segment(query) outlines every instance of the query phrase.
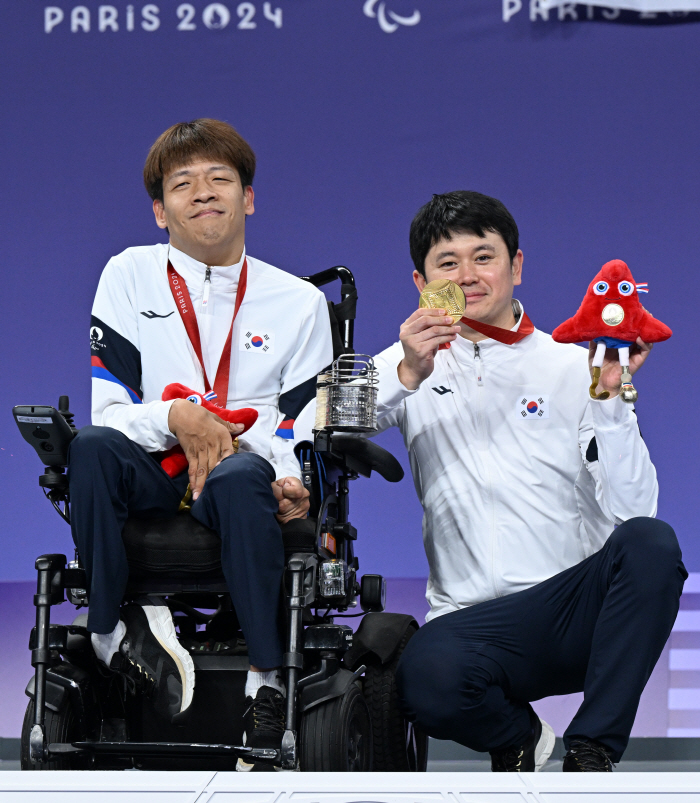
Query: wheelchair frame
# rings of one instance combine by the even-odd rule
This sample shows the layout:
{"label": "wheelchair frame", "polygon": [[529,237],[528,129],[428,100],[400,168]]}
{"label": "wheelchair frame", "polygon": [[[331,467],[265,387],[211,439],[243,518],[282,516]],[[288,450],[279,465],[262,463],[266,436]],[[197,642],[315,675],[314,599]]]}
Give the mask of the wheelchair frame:
{"label": "wheelchair frame", "polygon": [[[347,694],[370,665],[380,672],[397,661],[399,649],[419,626],[410,615],[384,613],[384,580],[378,575],[365,575],[359,586],[353,543],[358,534],[349,520],[349,482],[361,476],[369,477],[373,469],[392,482],[403,478],[403,471],[393,456],[359,434],[323,431],[315,433],[314,443],[299,443],[296,451],[302,465],[302,480],[311,493],[311,510],[316,512],[315,549],[285,554],[286,651],[283,662],[287,690],[284,731],[280,750],[250,748],[241,745],[176,742],[131,742],[100,720],[99,733],[96,727],[100,705],[91,678],[97,663],[91,650],[89,631],[80,625],[50,625],[50,607],[64,601],[67,590],[69,601],[81,607],[87,598],[87,576],[76,560],[67,565],[64,554],[44,555],[37,559],[36,625],[30,638],[31,660],[35,672],[25,692],[33,701],[33,721],[28,742],[29,761],[40,765],[63,758],[86,759],[91,766],[159,758],[213,760],[223,758],[269,763],[285,770],[300,769],[299,724],[304,713]],[[356,294],[353,274],[341,265],[304,278],[318,287],[340,278],[342,304],[328,304],[332,323],[335,312],[334,351],[352,352]],[[344,596],[319,604],[319,568],[331,553],[322,554],[318,544],[321,533],[332,535],[337,546],[334,557],[348,566]],[[39,483],[62,518],[69,522],[68,485],[59,454],[48,457],[23,433],[48,466]],[[67,700],[74,707],[83,739],[58,742],[47,741],[46,709],[57,711]],[[427,762],[427,739],[405,724],[409,769],[423,771]],[[358,595],[365,615],[354,637],[350,627],[335,624],[331,610],[344,611],[357,605]],[[64,451],[75,430],[66,397],[61,397],[56,422],[63,425]],[[75,660],[76,651],[83,650],[92,661],[92,669]],[[319,606],[328,609],[319,615]]]}

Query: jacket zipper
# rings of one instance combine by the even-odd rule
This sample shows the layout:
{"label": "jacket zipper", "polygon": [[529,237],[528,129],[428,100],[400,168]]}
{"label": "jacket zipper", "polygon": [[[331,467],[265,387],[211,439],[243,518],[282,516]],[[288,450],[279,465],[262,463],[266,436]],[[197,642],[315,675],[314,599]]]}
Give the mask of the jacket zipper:
{"label": "jacket zipper", "polygon": [[211,287],[211,267],[207,266],[206,269],[204,282],[204,286],[202,298],[202,308],[206,308],[208,306],[210,289]]}
{"label": "jacket zipper", "polygon": [[[487,475],[487,490],[489,502],[491,521],[490,527],[491,547],[491,581],[495,597],[501,597],[498,583],[496,579],[495,564],[495,552],[496,530],[494,520],[494,507],[491,476],[488,453],[486,450],[484,459]],[[474,343],[474,354],[477,382],[477,387],[484,387],[483,374],[483,364],[479,345]],[[483,428],[484,424],[481,393],[477,391],[478,407],[478,418],[480,428]]]}
{"label": "jacket zipper", "polygon": [[477,377],[477,383],[479,386],[483,386],[482,371],[482,365],[479,345],[475,343],[474,346],[474,355]]}

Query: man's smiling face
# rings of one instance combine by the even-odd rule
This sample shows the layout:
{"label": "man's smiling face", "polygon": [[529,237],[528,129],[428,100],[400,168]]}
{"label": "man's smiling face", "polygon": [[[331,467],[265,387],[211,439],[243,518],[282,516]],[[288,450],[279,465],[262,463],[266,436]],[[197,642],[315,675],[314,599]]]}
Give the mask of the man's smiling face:
{"label": "man's smiling face", "polygon": [[252,187],[242,187],[238,171],[229,165],[205,160],[198,160],[175,169],[163,178],[163,201],[154,200],[153,207],[158,227],[168,229],[172,245],[197,260],[212,265],[234,264],[240,257],[244,244],[245,218],[254,212],[254,195]]}
{"label": "man's smiling face", "polygon": [[471,233],[454,233],[451,239],[442,239],[432,246],[425,259],[425,277],[414,270],[414,280],[420,292],[428,282],[440,279],[450,279],[459,285],[464,292],[467,304],[465,312],[466,317],[496,326],[511,328],[514,324],[511,301],[514,285],[520,285],[523,256],[519,250],[512,261],[505,242],[499,233],[484,230],[484,237]]}

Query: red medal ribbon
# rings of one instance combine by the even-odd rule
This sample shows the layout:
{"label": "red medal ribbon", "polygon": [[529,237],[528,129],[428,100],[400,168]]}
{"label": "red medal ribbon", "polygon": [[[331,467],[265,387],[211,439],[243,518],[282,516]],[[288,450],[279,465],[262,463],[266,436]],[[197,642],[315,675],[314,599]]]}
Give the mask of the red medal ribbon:
{"label": "red medal ribbon", "polygon": [[167,267],[169,285],[178,310],[193,348],[201,365],[206,394],[213,390],[216,394],[216,399],[211,402],[219,407],[225,408],[228,397],[233,326],[246,292],[247,284],[247,257],[242,265],[231,326],[222,352],[214,381],[213,388],[209,382],[204,364],[199,330],[192,302],[185,282],[175,270],[169,260]]}
{"label": "red medal ribbon", "polygon": [[465,324],[476,331],[502,343],[509,345],[515,344],[534,332],[535,326],[523,310],[521,317],[520,325],[517,331],[508,330],[490,325],[464,317],[461,318],[460,322]]}
{"label": "red medal ribbon", "polygon": [[[529,335],[533,333],[535,329],[534,325],[525,312],[523,310],[521,318],[520,325],[517,331],[508,330],[464,317],[460,318],[460,322],[465,324],[474,330],[488,337],[497,341],[508,345],[512,345],[522,340]],[[450,343],[444,343],[438,349],[449,348]]]}

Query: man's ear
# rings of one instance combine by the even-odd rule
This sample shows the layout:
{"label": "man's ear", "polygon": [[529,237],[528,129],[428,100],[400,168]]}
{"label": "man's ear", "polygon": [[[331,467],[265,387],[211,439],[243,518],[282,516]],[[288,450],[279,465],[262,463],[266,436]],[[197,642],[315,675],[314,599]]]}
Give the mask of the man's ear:
{"label": "man's ear", "polygon": [[518,250],[512,262],[511,268],[514,286],[521,284],[522,278],[522,269],[524,257],[522,250]]}
{"label": "man's ear", "polygon": [[422,292],[426,285],[427,281],[425,277],[420,273],[416,269],[413,272],[413,280],[419,292]]}
{"label": "man's ear", "polygon": [[244,198],[245,208],[244,206],[246,216],[252,215],[255,211],[254,206],[254,192],[253,187],[249,185],[244,188]]}
{"label": "man's ear", "polygon": [[167,223],[163,202],[156,198],[153,202],[153,210],[157,226],[162,229],[166,229],[168,224]]}

